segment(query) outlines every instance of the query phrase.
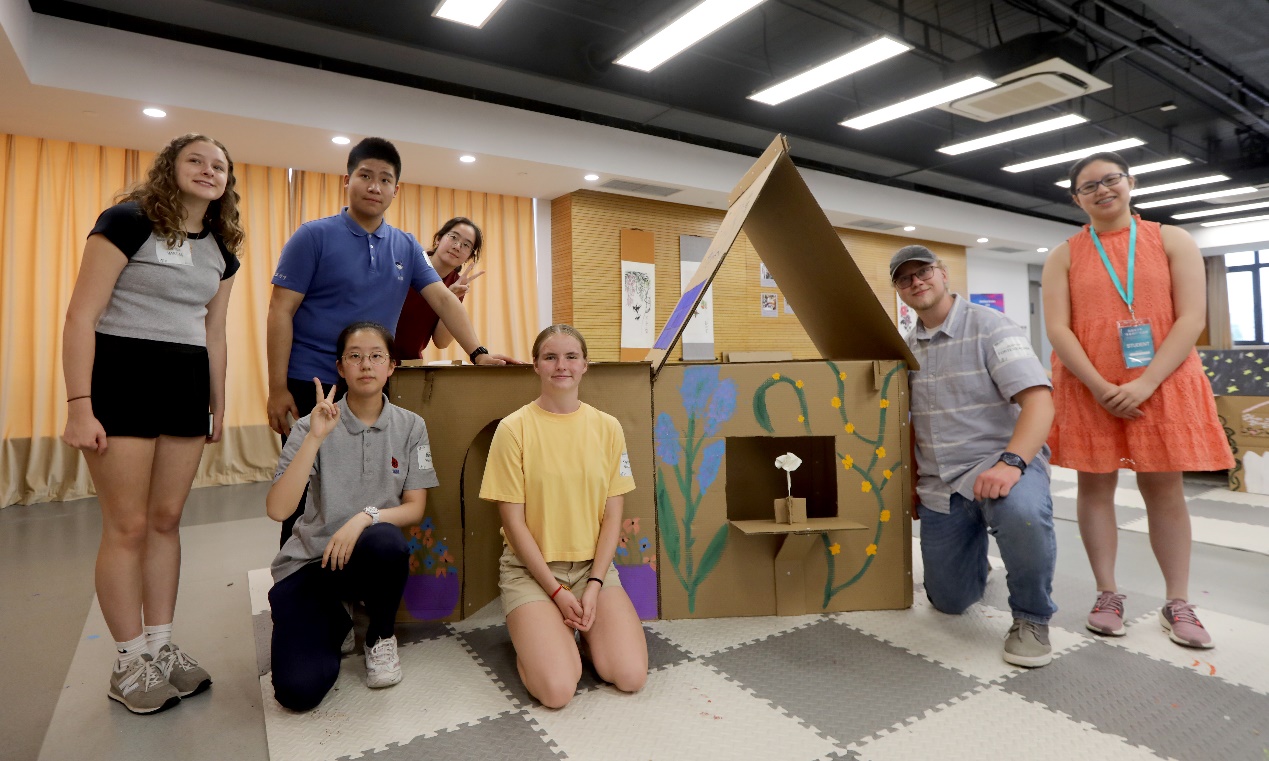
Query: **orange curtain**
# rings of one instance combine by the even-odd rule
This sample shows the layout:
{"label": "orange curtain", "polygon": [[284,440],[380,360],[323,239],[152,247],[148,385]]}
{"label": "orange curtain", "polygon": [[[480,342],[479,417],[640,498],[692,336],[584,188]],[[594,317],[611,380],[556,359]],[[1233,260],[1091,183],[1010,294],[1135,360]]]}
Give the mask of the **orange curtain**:
{"label": "orange curtain", "polygon": [[[86,237],[100,212],[113,202],[116,194],[144,177],[154,153],[0,134],[0,505],[81,498],[94,492],[81,456],[59,442],[66,412],[61,356],[62,326]],[[194,486],[249,482],[270,478],[276,466],[280,441],[268,428],[264,413],[267,394],[266,319],[271,277],[283,244],[300,222],[336,213],[345,204],[341,176],[239,164],[235,165],[246,237],[228,315],[227,406],[223,442],[207,448]],[[536,280],[531,199],[403,184],[389,215],[389,223],[413,233],[426,245],[441,222],[457,214],[471,217],[485,232],[484,261],[489,273],[477,281],[466,303],[479,336],[490,348],[525,358],[536,330]],[[444,352],[445,357],[462,357],[457,348]],[[433,359],[442,354],[429,347]]]}

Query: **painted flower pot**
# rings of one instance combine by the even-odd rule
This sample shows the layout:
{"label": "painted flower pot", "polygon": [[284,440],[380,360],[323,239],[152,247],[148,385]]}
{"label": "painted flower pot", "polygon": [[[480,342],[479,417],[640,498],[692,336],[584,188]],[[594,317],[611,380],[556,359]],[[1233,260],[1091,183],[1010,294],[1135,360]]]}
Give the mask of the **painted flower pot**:
{"label": "painted flower pot", "polygon": [[458,573],[450,573],[442,577],[431,575],[409,575],[407,579],[402,601],[405,608],[415,620],[433,620],[445,618],[454,612],[459,600],[460,590]]}
{"label": "painted flower pot", "polygon": [[654,620],[658,617],[657,594],[657,581],[656,572],[649,563],[639,565],[616,565],[622,586],[633,603],[640,620]]}

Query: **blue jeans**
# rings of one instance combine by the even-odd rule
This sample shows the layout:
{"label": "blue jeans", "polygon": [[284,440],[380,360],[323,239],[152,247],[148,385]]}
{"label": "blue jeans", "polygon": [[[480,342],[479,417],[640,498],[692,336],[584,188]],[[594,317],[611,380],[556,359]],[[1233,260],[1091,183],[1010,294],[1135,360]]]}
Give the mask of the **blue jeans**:
{"label": "blue jeans", "polygon": [[988,574],[988,533],[994,536],[1005,565],[1010,607],[1013,617],[1045,625],[1057,610],[1051,596],[1056,554],[1049,476],[1041,467],[1029,468],[1005,498],[972,501],[955,492],[951,496],[949,513],[943,514],[919,505],[921,547],[926,595],[937,611],[959,615],[982,597]]}

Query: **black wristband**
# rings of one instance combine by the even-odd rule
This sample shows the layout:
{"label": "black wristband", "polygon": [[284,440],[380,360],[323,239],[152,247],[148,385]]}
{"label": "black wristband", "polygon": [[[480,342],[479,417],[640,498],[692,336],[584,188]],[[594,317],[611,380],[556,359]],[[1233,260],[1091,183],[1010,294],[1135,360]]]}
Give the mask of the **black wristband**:
{"label": "black wristband", "polygon": [[596,577],[589,577],[587,583],[592,582],[598,582],[602,588],[604,583],[603,579]]}
{"label": "black wristband", "polygon": [[488,349],[482,346],[478,346],[477,348],[472,351],[469,355],[470,360],[474,365],[476,362],[476,357],[483,354],[489,354]]}

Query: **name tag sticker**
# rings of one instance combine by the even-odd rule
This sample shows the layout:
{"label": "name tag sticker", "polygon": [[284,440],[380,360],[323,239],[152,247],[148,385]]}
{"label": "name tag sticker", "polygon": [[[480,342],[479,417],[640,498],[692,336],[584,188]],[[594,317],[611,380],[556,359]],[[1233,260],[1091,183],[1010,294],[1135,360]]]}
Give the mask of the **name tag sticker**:
{"label": "name tag sticker", "polygon": [[424,470],[433,470],[432,453],[428,444],[422,444],[417,449],[417,457],[419,467]]}
{"label": "name tag sticker", "polygon": [[1122,352],[1126,368],[1143,368],[1149,365],[1154,357],[1154,345],[1151,327],[1149,320],[1124,320],[1117,323]]}
{"label": "name tag sticker", "polygon": [[183,241],[180,246],[172,248],[164,240],[158,240],[155,245],[156,258],[159,263],[167,265],[193,266],[192,249],[188,240]]}
{"label": "name tag sticker", "polygon": [[1034,351],[1028,340],[1019,336],[1011,336],[996,342],[993,347],[998,363],[1003,364],[1019,359],[1034,357]]}
{"label": "name tag sticker", "polygon": [[632,471],[627,452],[623,452],[621,456],[619,475],[623,477],[628,477],[632,476]]}

